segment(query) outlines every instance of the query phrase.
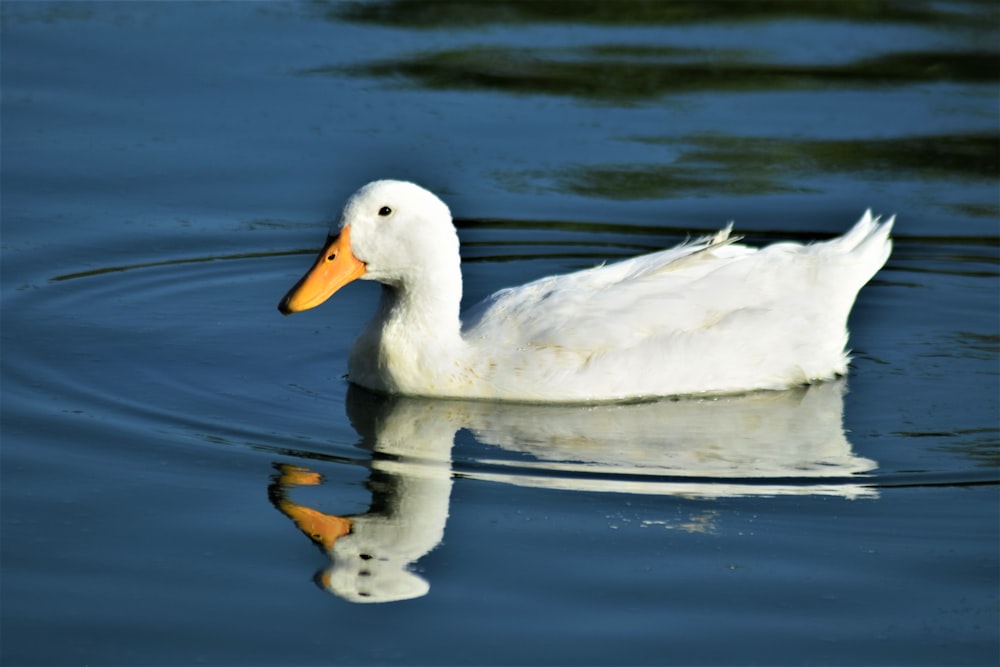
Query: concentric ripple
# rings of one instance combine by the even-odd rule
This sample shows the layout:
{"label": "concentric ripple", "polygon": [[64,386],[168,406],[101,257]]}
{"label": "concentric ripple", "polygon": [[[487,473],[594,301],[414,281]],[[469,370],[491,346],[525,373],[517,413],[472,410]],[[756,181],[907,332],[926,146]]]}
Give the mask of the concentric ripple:
{"label": "concentric ripple", "polygon": [[[920,467],[890,458],[887,469],[870,435],[883,436],[878,415],[845,413],[846,383],[839,381],[793,391],[703,400],[660,401],[626,405],[548,406],[380,397],[349,388],[343,377],[349,345],[374,307],[378,287],[365,283],[342,291],[327,306],[293,318],[280,318],[274,306],[307,263],[310,250],[261,250],[251,252],[162,258],[55,275],[39,287],[9,293],[5,337],[17,341],[17,354],[4,360],[6,393],[25,401],[92,413],[138,433],[154,430],[202,442],[237,444],[288,456],[369,466],[372,461],[390,461],[399,475],[418,474],[429,465],[464,478],[557,489],[699,496],[810,494],[873,497],[896,476],[922,470],[938,484],[995,481],[977,459],[982,449],[951,458],[944,470],[932,467],[946,447],[922,449]],[[916,327],[916,339],[878,351],[878,334],[925,295],[934,281],[979,281],[992,270],[990,253],[973,243],[961,254],[903,242],[892,265],[862,295],[854,325],[854,341],[863,341],[850,389],[866,394],[920,370],[929,345],[940,355],[962,357],[962,351]],[[628,255],[668,243],[648,230],[583,226],[561,230],[465,225],[467,292],[476,299],[508,283],[593,264],[598,258]],[[940,271],[929,278],[906,269],[907,257],[920,255],[923,267],[929,252]],[[985,334],[969,339],[979,347],[997,344]],[[963,361],[983,367],[983,354]]]}

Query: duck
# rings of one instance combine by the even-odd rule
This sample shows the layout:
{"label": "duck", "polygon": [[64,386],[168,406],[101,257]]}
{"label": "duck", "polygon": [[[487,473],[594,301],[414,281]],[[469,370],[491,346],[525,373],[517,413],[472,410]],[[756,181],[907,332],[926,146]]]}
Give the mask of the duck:
{"label": "duck", "polygon": [[352,345],[348,359],[348,381],[380,394],[538,403],[594,403],[690,396],[710,396],[785,389],[845,376],[849,361],[847,320],[859,292],[885,264],[892,250],[891,232],[895,216],[882,223],[869,209],[843,236],[813,243],[779,242],[756,248],[741,243],[731,223],[716,233],[684,242],[675,247],[502,289],[461,313],[462,279],[459,238],[448,206],[436,195],[411,181],[379,180],[364,185],[348,199],[313,264],[280,301],[278,308],[284,316],[317,307],[353,280],[373,280],[382,284],[377,310]]}

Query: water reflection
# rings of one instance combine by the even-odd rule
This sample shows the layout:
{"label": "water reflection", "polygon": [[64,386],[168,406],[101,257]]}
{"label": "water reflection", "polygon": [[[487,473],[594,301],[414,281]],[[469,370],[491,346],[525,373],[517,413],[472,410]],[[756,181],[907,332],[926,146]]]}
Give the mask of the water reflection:
{"label": "water reflection", "polygon": [[[856,26],[870,21],[891,27],[923,25],[934,29],[935,39],[887,40],[876,49],[857,47],[867,41],[862,33],[824,59],[803,59],[801,51],[782,47],[770,37],[733,44],[724,32],[699,45],[674,33],[608,31],[594,44],[582,37],[570,43],[539,46],[501,34],[497,40],[454,46],[454,39],[385,57],[333,63],[323,62],[296,72],[306,76],[377,79],[392,87],[489,93],[507,97],[544,95],[574,99],[579,104],[621,109],[650,108],[681,97],[704,108],[723,94],[797,93],[806,110],[813,94],[827,96],[832,109],[873,105],[869,118],[852,137],[839,130],[833,138],[790,136],[690,133],[671,121],[663,124],[677,134],[663,137],[623,137],[646,145],[621,153],[617,160],[569,162],[561,166],[495,170],[494,177],[510,192],[544,190],[605,199],[710,197],[826,192],[831,188],[830,174],[895,183],[901,178],[939,181],[941,188],[962,180],[977,190],[941,193],[949,208],[970,216],[995,217],[999,210],[990,188],[1000,170],[994,116],[988,109],[968,118],[961,130],[912,132],[912,124],[899,125],[902,136],[886,136],[886,129],[872,132],[887,92],[935,88],[943,100],[991,99],[1000,77],[1000,52],[995,48],[996,3],[940,3],[906,7],[877,2],[827,3],[674,3],[520,2],[468,3],[448,0],[430,3],[395,2],[335,3],[324,12],[332,19],[428,30],[495,23],[520,24],[672,25],[752,22],[759,25],[814,20],[818,23],[785,28],[798,37],[818,29],[819,21],[844,20]],[[759,119],[751,116],[716,126],[747,133]],[[940,117],[954,116],[956,107],[941,105]],[[796,106],[790,99],[776,104]]]}
{"label": "water reflection", "polygon": [[296,486],[320,484],[321,476],[307,469],[295,466],[281,465],[269,489],[269,497],[276,508],[295,522],[296,526],[329,555],[332,563],[316,576],[316,582],[331,593],[351,602],[389,602],[424,596],[429,590],[428,582],[407,568],[434,548],[443,539],[451,486],[451,475],[446,461],[439,461],[439,465],[405,466],[392,470],[392,466],[374,464],[368,487],[372,493],[371,509],[363,515],[347,517],[326,514],[292,501],[288,492]]}
{"label": "water reflection", "polygon": [[[887,181],[906,177],[943,180],[972,179],[992,183],[1000,173],[1000,146],[994,133],[972,133],[857,140],[825,140],[794,138],[753,137],[721,134],[680,138],[662,137],[635,137],[635,141],[666,146],[673,158],[665,154],[661,163],[572,165],[556,172],[526,171],[519,177],[547,184],[548,188],[587,196],[620,199],[677,197],[694,194],[759,194],[802,191],[817,185],[804,180],[825,174],[863,174],[867,177]],[[965,210],[969,215],[994,216],[999,210],[995,201],[985,200],[966,204]]]}
{"label": "water reflection", "polygon": [[[815,0],[808,2],[793,0],[772,0],[760,3],[735,3],[730,0],[673,0],[669,2],[650,2],[646,0],[619,0],[611,4],[605,0],[548,0],[544,2],[526,2],[522,0],[497,0],[477,3],[464,0],[435,0],[431,2],[413,2],[409,0],[392,0],[346,3],[326,0],[318,3],[330,18],[390,25],[417,26],[422,28],[479,25],[486,23],[522,24],[526,23],[567,22],[608,25],[670,25],[713,22],[745,22],[767,20],[839,20],[882,23],[897,22],[935,25],[975,25],[976,17],[969,11],[954,10],[936,3],[888,3],[880,1],[842,2],[835,0]],[[980,6],[985,11],[991,11],[991,3],[980,1],[965,5]]]}
{"label": "water reflection", "polygon": [[[379,396],[353,387],[349,392],[346,407],[351,422],[372,454],[371,473],[366,485],[372,496],[369,512],[351,516],[326,514],[292,500],[295,487],[322,484],[320,475],[307,468],[281,464],[269,487],[270,502],[331,557],[331,564],[317,576],[317,582],[328,591],[352,602],[386,602],[423,596],[430,584],[409,567],[441,542],[448,516],[452,480],[457,477],[560,490],[673,495],[689,498],[823,494],[847,498],[874,497],[878,493],[858,477],[877,468],[875,461],[855,455],[842,427],[844,382],[838,381],[795,390],[724,398],[591,406],[540,406]],[[713,532],[715,513],[698,510],[686,521],[657,524],[694,532]],[[486,453],[452,457],[456,432],[468,429]]]}
{"label": "water reflection", "polygon": [[1000,54],[992,51],[901,52],[857,59],[845,64],[805,64],[751,60],[746,54],[727,49],[718,50],[609,44],[596,47],[530,48],[507,46],[474,47],[407,54],[402,58],[344,66],[321,66],[303,70],[302,74],[344,75],[409,81],[423,88],[435,90],[481,90],[515,94],[546,94],[625,104],[660,98],[667,95],[698,92],[803,91],[828,90],[836,88],[878,87],[940,82],[986,84],[997,83]]}

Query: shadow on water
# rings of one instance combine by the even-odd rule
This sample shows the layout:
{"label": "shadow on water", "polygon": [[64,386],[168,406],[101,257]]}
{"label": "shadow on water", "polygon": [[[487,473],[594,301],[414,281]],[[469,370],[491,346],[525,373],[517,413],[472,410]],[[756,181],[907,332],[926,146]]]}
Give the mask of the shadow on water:
{"label": "shadow on water", "polygon": [[[408,54],[400,58],[346,66],[314,67],[301,73],[403,79],[428,89],[487,90],[506,93],[559,95],[626,104],[670,94],[709,91],[825,90],[832,87],[897,85],[937,82],[994,83],[1000,80],[1000,54],[995,49],[975,50],[973,40],[965,49],[890,53],[834,64],[791,64],[752,59],[756,52],[730,48],[702,48],[626,43],[545,48],[498,45],[448,49]],[[319,3],[327,18],[407,28],[449,28],[489,24],[568,23],[610,26],[650,26],[802,20],[924,25],[939,29],[969,29],[975,34],[987,34],[996,23],[998,11],[994,2],[971,2],[960,9],[927,3],[867,2],[789,2],[785,0],[757,3],[709,2],[652,2],[633,0],[617,3],[583,1],[470,3],[453,0],[422,2]]]}
{"label": "shadow on water", "polygon": [[[575,165],[552,172],[537,171],[507,174],[507,181],[529,180],[539,187],[593,197],[617,199],[630,199],[729,194],[760,194],[806,191],[820,187],[814,179],[817,175],[840,173],[893,182],[904,176],[930,180],[995,180],[1000,174],[1000,140],[991,132],[932,136],[907,136],[887,139],[819,140],[719,135],[680,138],[658,137],[634,138],[640,142],[663,145],[673,155],[665,155],[662,163]],[[993,200],[964,205],[963,213],[984,217],[1000,216],[1000,204]]]}
{"label": "shadow on water", "polygon": [[[736,92],[798,90],[812,91],[843,87],[900,85],[939,82],[968,83],[996,83],[1000,78],[1000,53],[986,51],[893,53],[843,64],[799,64],[756,62],[733,58],[732,50],[712,51],[611,45],[595,49],[588,47],[557,49],[529,49],[498,46],[455,49],[408,55],[404,58],[356,65],[319,67],[302,70],[306,75],[325,74],[408,80],[418,86],[429,89],[484,90],[507,93],[572,96],[600,102],[632,103],[668,95],[705,91]],[[691,62],[694,54],[700,55],[699,61]]]}
{"label": "shadow on water", "polygon": [[[733,24],[790,20],[927,26],[943,34],[951,31],[955,45],[905,51],[890,42],[880,54],[838,54],[844,60],[801,62],[772,50],[625,41],[674,38],[616,34],[613,42],[542,47],[499,43],[425,50],[390,58],[301,69],[300,75],[370,78],[403,88],[567,97],[586,103],[622,108],[642,105],[674,95],[697,94],[857,91],[885,92],[886,88],[939,84],[991,88],[1000,82],[1000,53],[992,44],[999,13],[995,2],[955,4],[874,2],[652,2],[633,0],[617,3],[583,1],[470,3],[444,0],[433,2],[320,3],[321,12],[332,20],[421,29],[560,23],[612,26],[667,26],[720,23]],[[564,165],[553,169],[497,170],[493,176],[508,191],[551,191],[616,200],[826,192],[828,174],[893,182],[908,178],[948,183],[959,180],[982,182],[1000,175],[1000,145],[994,124],[958,133],[825,139],[720,134],[622,138],[636,143],[664,146],[662,159],[633,159]],[[964,194],[944,207],[975,218],[1000,217],[1000,203],[991,195]]]}
{"label": "shadow on water", "polygon": [[[351,386],[345,403],[349,419],[372,457],[367,487],[371,494],[370,511],[350,517],[324,513],[291,499],[295,487],[322,485],[322,476],[310,467],[280,464],[267,492],[272,503],[331,558],[331,563],[315,580],[328,591],[353,602],[385,602],[423,596],[430,584],[409,568],[442,541],[449,511],[452,480],[456,477],[554,490],[666,495],[697,499],[752,496],[823,495],[853,499],[878,497],[873,474],[878,464],[854,453],[842,426],[844,381],[835,381],[792,390],[729,397],[586,406],[553,406],[385,397]],[[696,532],[712,532],[711,516],[698,511],[688,519],[667,527]],[[454,451],[456,433],[467,430],[481,447],[479,455],[467,456],[464,444]],[[315,453],[303,452],[299,460],[317,459]]]}
{"label": "shadow on water", "polygon": [[[610,25],[682,25],[692,23],[729,22],[746,22],[768,20],[844,20],[856,22],[905,23],[966,26],[975,24],[980,19],[965,12],[949,11],[932,2],[896,2],[881,0],[846,2],[839,0],[814,0],[808,3],[791,0],[767,0],[751,3],[735,3],[728,0],[682,0],[671,2],[640,0],[623,0],[613,3],[591,0],[548,0],[544,2],[526,2],[522,0],[503,0],[486,3],[471,3],[464,0],[433,0],[426,2],[413,2],[406,0],[390,0],[382,2],[318,2],[329,18],[387,25],[428,28],[435,27],[457,27],[487,23],[516,24],[558,22]],[[996,4],[988,0],[967,3],[988,12],[996,13]]]}

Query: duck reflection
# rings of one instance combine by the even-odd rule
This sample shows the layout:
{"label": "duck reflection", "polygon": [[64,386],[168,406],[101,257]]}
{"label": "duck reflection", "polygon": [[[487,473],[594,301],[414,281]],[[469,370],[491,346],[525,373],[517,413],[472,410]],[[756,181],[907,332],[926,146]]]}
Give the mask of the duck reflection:
{"label": "duck reflection", "polygon": [[[821,494],[855,498],[877,495],[857,477],[876,468],[876,462],[854,454],[842,428],[844,381],[817,384],[795,390],[728,397],[589,406],[525,405],[380,396],[352,386],[346,400],[347,413],[364,446],[372,451],[371,473],[366,485],[373,497],[369,511],[355,516],[333,516],[294,502],[289,494],[294,487],[321,484],[321,475],[306,468],[279,464],[268,493],[273,504],[331,557],[331,565],[317,575],[317,583],[330,592],[352,602],[386,602],[420,597],[429,591],[429,582],[408,568],[443,539],[453,476],[545,488],[710,498],[756,495]],[[451,460],[455,434],[464,428],[493,454]],[[714,512],[699,512],[688,521],[661,524],[667,527],[710,533]]]}

